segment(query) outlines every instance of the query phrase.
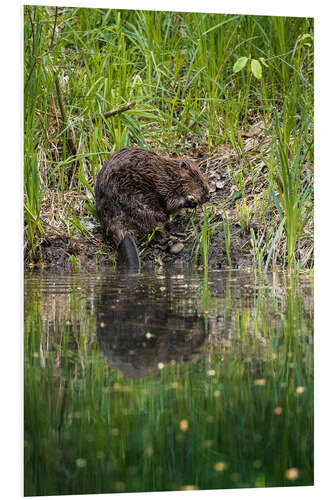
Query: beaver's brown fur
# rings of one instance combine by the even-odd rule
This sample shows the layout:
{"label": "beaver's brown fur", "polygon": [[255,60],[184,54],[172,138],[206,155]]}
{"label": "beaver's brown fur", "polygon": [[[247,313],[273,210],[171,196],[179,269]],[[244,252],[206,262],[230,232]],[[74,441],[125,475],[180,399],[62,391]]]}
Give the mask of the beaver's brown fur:
{"label": "beaver's brown fur", "polygon": [[133,147],[126,147],[119,150],[112,155],[98,174],[95,188],[96,208],[107,237],[119,245],[124,238],[128,236],[135,239],[148,233],[158,226],[163,227],[170,214],[183,207],[193,207],[207,200],[209,189],[208,184],[198,168],[191,160],[162,157],[155,153],[144,149]]}

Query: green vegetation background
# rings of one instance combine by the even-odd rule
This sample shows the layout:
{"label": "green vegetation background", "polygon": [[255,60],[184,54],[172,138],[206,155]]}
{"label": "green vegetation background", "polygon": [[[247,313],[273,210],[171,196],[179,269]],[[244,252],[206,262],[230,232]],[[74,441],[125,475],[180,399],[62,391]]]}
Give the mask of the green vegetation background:
{"label": "green vegetation background", "polygon": [[[304,18],[42,7],[27,6],[24,11],[24,168],[25,248],[31,260],[38,259],[41,244],[55,225],[58,232],[71,236],[75,230],[90,236],[81,219],[88,215],[94,218],[93,189],[97,172],[111,151],[133,143],[169,154],[224,156],[227,149],[237,153],[230,172],[230,192],[237,192],[237,199],[228,200],[236,221],[250,231],[254,263],[265,267],[274,253],[280,254],[282,266],[313,267],[313,20]],[[305,336],[312,333],[300,296],[293,284],[288,284],[285,305],[277,304],[274,314],[280,320],[263,328],[257,316],[267,322],[267,301],[254,300],[258,315],[246,302],[235,309],[223,305],[224,314],[234,317],[236,332],[229,349],[217,348],[195,365],[165,367],[157,381],[125,381],[99,354],[95,337],[95,313],[87,314],[85,298],[81,293],[63,295],[65,315],[56,317],[58,331],[63,334],[58,342],[46,336],[42,306],[50,310],[44,290],[27,290],[25,321],[25,494],[45,494],[178,489],[182,487],[223,488],[313,484],[312,345]],[[198,222],[198,235],[202,230],[202,254],[206,256],[211,233],[220,221],[209,219],[209,212],[221,217],[224,205],[204,214]],[[266,165],[264,169],[252,161],[244,146],[244,130],[256,139],[257,123],[267,132],[254,153]],[[262,370],[255,375],[251,371],[260,356],[257,337],[248,335],[251,324],[256,334],[260,331],[268,345]],[[256,233],[250,229],[255,216],[261,231]],[[261,142],[269,142],[266,151],[261,150]],[[140,425],[145,431],[138,435],[135,427]],[[286,472],[294,473],[292,483]],[[185,420],[189,429],[179,426]]]}
{"label": "green vegetation background", "polygon": [[[262,232],[258,238],[254,232],[250,234],[255,262],[268,261],[273,252],[281,253],[281,265],[312,267],[313,261],[313,19],[259,16],[41,7],[26,6],[24,12],[25,225],[26,249],[31,259],[36,258],[45,235],[50,229],[50,219],[57,221],[58,229],[67,235],[76,230],[87,233],[77,214],[94,216],[93,189],[97,172],[110,152],[130,144],[151,148],[164,153],[184,153],[196,156],[201,152],[217,155],[227,147],[237,153],[238,163],[232,168],[231,181],[237,194],[235,216],[242,225],[249,227],[253,218],[259,213]],[[258,140],[258,149],[266,168],[258,172],[245,151],[243,133],[259,122],[264,127],[270,148],[263,153]],[[248,195],[262,193],[255,201]]]}

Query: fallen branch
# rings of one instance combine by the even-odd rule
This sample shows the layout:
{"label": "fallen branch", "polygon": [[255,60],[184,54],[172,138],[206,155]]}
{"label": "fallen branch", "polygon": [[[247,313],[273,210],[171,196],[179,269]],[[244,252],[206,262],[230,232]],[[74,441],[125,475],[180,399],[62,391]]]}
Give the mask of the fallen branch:
{"label": "fallen branch", "polygon": [[[68,125],[66,113],[64,104],[61,92],[59,77],[55,75],[55,83],[57,94],[60,110],[64,128]],[[67,138],[68,144],[72,154],[75,156],[77,154],[77,150],[74,143],[74,134],[72,129],[69,125],[68,127],[68,131],[69,133]],[[72,175],[72,172],[69,174]]]}
{"label": "fallen branch", "polygon": [[[136,105],[136,102],[132,102],[127,104],[126,104],[118,108],[111,110],[107,112],[103,113],[104,118],[108,118],[112,116],[116,115],[131,109]],[[94,118],[92,120],[94,124],[96,121],[96,119]]]}

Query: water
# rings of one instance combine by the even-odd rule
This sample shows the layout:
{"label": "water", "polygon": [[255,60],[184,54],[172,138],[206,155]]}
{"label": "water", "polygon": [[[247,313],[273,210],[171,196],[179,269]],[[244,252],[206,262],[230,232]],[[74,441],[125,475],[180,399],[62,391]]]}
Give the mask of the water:
{"label": "water", "polygon": [[206,274],[199,273],[183,274],[161,273],[134,275],[116,274],[74,275],[26,274],[25,286],[25,495],[43,495],[281,486],[313,484],[313,291],[311,278],[288,279],[282,275],[272,274],[262,281],[250,273],[217,271]]}

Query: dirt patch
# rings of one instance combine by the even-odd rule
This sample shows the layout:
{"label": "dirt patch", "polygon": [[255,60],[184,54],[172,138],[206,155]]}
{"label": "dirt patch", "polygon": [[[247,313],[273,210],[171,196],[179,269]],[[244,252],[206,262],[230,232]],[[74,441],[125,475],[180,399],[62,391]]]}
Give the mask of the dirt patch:
{"label": "dirt patch", "polygon": [[30,268],[37,267],[51,269],[55,271],[66,272],[70,272],[78,270],[83,271],[95,271],[100,268],[104,268],[107,266],[114,265],[115,259],[114,251],[105,243],[101,234],[92,240],[88,240],[80,235],[72,238],[65,236],[57,236],[46,239],[41,244],[38,252],[33,260],[29,255],[25,255],[25,267]]}
{"label": "dirt patch", "polygon": [[[40,267],[62,272],[72,272],[76,270],[83,272],[92,272],[114,267],[116,262],[116,253],[114,247],[106,242],[98,224],[94,228],[94,240],[88,240],[81,235],[71,238],[64,236],[56,236],[43,241],[34,260],[26,255],[25,262],[26,268]],[[194,265],[201,266],[202,262],[200,252],[196,255],[196,242],[194,233],[187,231],[185,227],[189,220],[184,216],[180,216],[167,224],[165,232],[158,232],[149,244],[141,243],[139,247],[143,267],[149,268],[163,266],[181,267]],[[240,227],[234,226],[230,230],[231,258],[233,268],[247,268],[251,266],[252,260],[250,253],[249,238],[241,234]],[[228,260],[225,248],[225,244],[223,231],[216,231],[213,235],[209,252],[209,262],[212,268],[218,269],[228,266]]]}

